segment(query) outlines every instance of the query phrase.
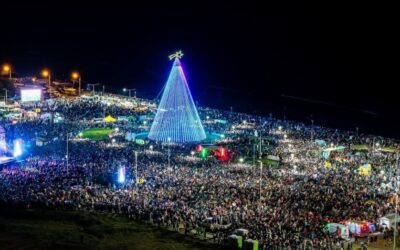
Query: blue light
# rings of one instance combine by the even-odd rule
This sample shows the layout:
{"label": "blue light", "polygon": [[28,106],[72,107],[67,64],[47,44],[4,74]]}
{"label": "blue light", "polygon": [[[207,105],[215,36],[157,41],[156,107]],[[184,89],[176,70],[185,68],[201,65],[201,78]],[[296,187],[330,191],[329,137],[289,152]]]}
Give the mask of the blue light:
{"label": "blue light", "polygon": [[118,170],[118,182],[120,183],[124,183],[125,181],[125,167],[120,167]]}
{"label": "blue light", "polygon": [[179,58],[175,58],[173,65],[154,120],[148,136],[151,139],[156,141],[181,143],[196,142],[200,141],[206,138],[206,135],[193,100],[180,62]]}
{"label": "blue light", "polygon": [[18,140],[14,140],[14,143],[13,156],[16,158],[22,155],[22,143],[21,139],[16,139]]}

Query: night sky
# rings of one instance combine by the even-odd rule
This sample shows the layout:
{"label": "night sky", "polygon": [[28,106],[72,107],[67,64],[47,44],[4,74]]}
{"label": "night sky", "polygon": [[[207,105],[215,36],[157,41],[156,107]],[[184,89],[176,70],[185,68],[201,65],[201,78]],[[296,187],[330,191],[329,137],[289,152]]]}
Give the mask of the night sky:
{"label": "night sky", "polygon": [[1,4],[0,63],[10,62],[19,75],[36,74],[44,67],[50,68],[57,79],[67,79],[72,69],[80,71],[84,82],[105,84],[107,89],[119,92],[124,87],[138,88],[138,95],[155,98],[166,81],[171,64],[167,55],[181,48],[185,54],[183,62],[194,97],[200,104],[227,109],[231,106],[236,110],[253,113],[268,114],[272,112],[274,116],[300,120],[306,122],[312,119],[322,125],[351,129],[358,126],[368,132],[394,135],[398,135],[394,119],[398,118],[398,93],[393,88],[395,81],[389,76],[394,72],[391,44],[397,32],[389,27],[394,21],[382,6],[361,4],[345,5],[316,5],[296,3],[255,5],[245,1],[241,5],[208,3],[196,6],[184,6],[174,2],[173,6],[160,5],[142,6],[114,1],[107,3],[82,3],[70,1],[62,3],[54,1],[50,3]]}

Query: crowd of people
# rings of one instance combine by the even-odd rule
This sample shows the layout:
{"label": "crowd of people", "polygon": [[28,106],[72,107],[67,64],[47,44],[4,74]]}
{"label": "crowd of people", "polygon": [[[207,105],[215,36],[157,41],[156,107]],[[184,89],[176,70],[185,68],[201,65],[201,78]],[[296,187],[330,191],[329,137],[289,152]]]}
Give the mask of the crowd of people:
{"label": "crowd of people", "polygon": [[[65,118],[63,123],[55,123],[50,119],[21,120],[16,123],[2,122],[9,142],[18,137],[31,145],[20,161],[0,167],[0,202],[12,206],[78,209],[116,213],[141,221],[148,221],[154,224],[201,237],[214,237],[214,241],[223,242],[237,228],[247,229],[249,238],[258,240],[262,249],[345,249],[352,249],[352,243],[326,231],[325,226],[328,222],[367,221],[376,224],[377,230],[389,234],[388,230],[377,223],[379,218],[395,212],[394,191],[399,183],[397,151],[385,153],[378,148],[389,147],[399,149],[399,143],[395,140],[314,126],[211,109],[198,109],[203,120],[224,119],[227,123],[204,122],[207,131],[225,134],[224,138],[216,142],[229,149],[233,158],[225,163],[211,156],[205,160],[189,153],[195,149],[195,145],[179,145],[150,142],[144,146],[125,141],[123,136],[116,135],[117,142],[79,140],[75,138],[84,129],[95,126],[118,127],[120,131],[144,130],[141,121],[94,125],[92,118],[110,114],[116,117],[120,115],[136,117],[140,114],[130,109],[103,104],[99,98],[87,99],[78,98],[69,100],[54,100],[40,104],[41,112],[58,112]],[[313,139],[323,140],[331,146],[344,145],[345,149],[330,155],[328,159],[322,157],[323,147],[316,144]],[[55,139],[47,145],[37,147],[33,141],[40,135],[46,135]],[[278,167],[257,161],[269,155],[277,156],[281,162]],[[361,175],[357,168],[366,163],[372,164],[372,171],[367,175]],[[126,167],[126,182],[118,183],[117,174],[120,167]],[[353,145],[367,144],[369,149],[362,151],[353,150]],[[138,183],[134,181],[136,177],[144,178],[144,182]],[[138,151],[137,163],[132,151]],[[66,139],[70,145],[66,156]],[[333,156],[341,156],[341,160],[334,160]],[[166,153],[168,148],[172,152],[170,156]],[[331,162],[332,166],[326,167],[327,161]],[[240,162],[238,157],[246,159]]]}

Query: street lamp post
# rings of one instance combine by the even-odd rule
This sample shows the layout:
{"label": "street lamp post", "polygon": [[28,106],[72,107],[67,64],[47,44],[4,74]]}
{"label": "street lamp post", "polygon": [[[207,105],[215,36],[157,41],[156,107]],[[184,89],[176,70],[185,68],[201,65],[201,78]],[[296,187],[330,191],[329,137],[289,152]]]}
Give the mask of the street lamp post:
{"label": "street lamp post", "polygon": [[380,146],[381,145],[377,142],[376,144],[375,142],[375,137],[373,140],[373,157],[375,157],[376,153],[374,152],[378,149],[376,148]]}
{"label": "street lamp post", "polygon": [[47,78],[48,78],[48,87],[50,90],[51,80],[51,75],[49,70],[45,69],[41,72],[42,77]]}
{"label": "street lamp post", "polygon": [[78,80],[79,87],[78,88],[78,96],[82,95],[81,94],[81,77],[79,73],[77,72],[73,72],[71,75],[71,76],[74,81]]}
{"label": "street lamp post", "polygon": [[135,161],[135,187],[137,187],[138,177],[138,165],[137,167],[138,152],[136,151],[134,151]]}
{"label": "street lamp post", "polygon": [[260,197],[259,198],[261,203],[262,195],[262,179],[263,165],[262,161],[258,161],[260,162],[260,172],[259,187],[259,193]]}
{"label": "street lamp post", "polygon": [[314,120],[311,120],[312,125],[311,136],[311,143],[313,141],[314,133]]}
{"label": "street lamp post", "polygon": [[[95,93],[95,86],[99,85],[99,83],[95,83],[97,84],[87,84],[88,87],[92,87],[92,95],[96,94]],[[104,88],[104,85],[103,86]]]}
{"label": "street lamp post", "polygon": [[123,90],[124,92],[128,91],[129,98],[131,98],[131,91],[134,91],[134,98],[136,98],[136,89],[135,88],[131,89],[124,88]]}
{"label": "street lamp post", "polygon": [[253,143],[253,165],[255,165],[255,153],[256,143]]}
{"label": "street lamp post", "polygon": [[168,170],[170,167],[170,156],[171,152],[170,151],[170,145],[171,139],[172,138],[168,137]]}
{"label": "street lamp post", "polygon": [[170,175],[169,177],[170,173],[170,153],[171,155],[170,149],[170,145],[171,139],[169,136],[167,139],[168,141],[168,146],[167,144],[168,148],[168,151],[167,149],[168,153],[168,166],[167,170],[168,168],[167,177],[168,181],[170,181]]}
{"label": "street lamp post", "polygon": [[8,96],[8,89],[4,88],[3,90],[5,91],[5,104],[7,104]]}
{"label": "street lamp post", "polygon": [[66,161],[67,175],[68,177],[69,169],[69,143],[68,132],[67,130],[66,137]]}
{"label": "street lamp post", "polygon": [[261,132],[260,130],[259,139],[259,159],[263,158],[262,157],[262,139]]}

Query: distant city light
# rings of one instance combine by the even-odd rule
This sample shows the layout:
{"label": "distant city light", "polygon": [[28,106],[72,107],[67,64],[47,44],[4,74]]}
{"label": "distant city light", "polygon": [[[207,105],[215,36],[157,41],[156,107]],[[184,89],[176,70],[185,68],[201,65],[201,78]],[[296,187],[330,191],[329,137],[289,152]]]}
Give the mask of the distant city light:
{"label": "distant city light", "polygon": [[116,132],[119,132],[119,128],[117,126],[115,129]]}
{"label": "distant city light", "polygon": [[190,152],[193,157],[195,153],[194,151],[193,151]]}
{"label": "distant city light", "polygon": [[279,126],[278,129],[280,132],[282,130],[282,126]]}
{"label": "distant city light", "polygon": [[243,157],[242,159],[241,157],[239,160],[240,163],[243,163],[244,161]]}
{"label": "distant city light", "polygon": [[81,133],[80,131],[78,135],[80,136],[78,137],[80,137],[84,136],[83,135],[82,131]]}
{"label": "distant city light", "polygon": [[116,141],[114,137],[112,140],[112,143],[115,143]]}
{"label": "distant city light", "polygon": [[150,145],[149,148],[151,150],[153,150],[153,145]]}

